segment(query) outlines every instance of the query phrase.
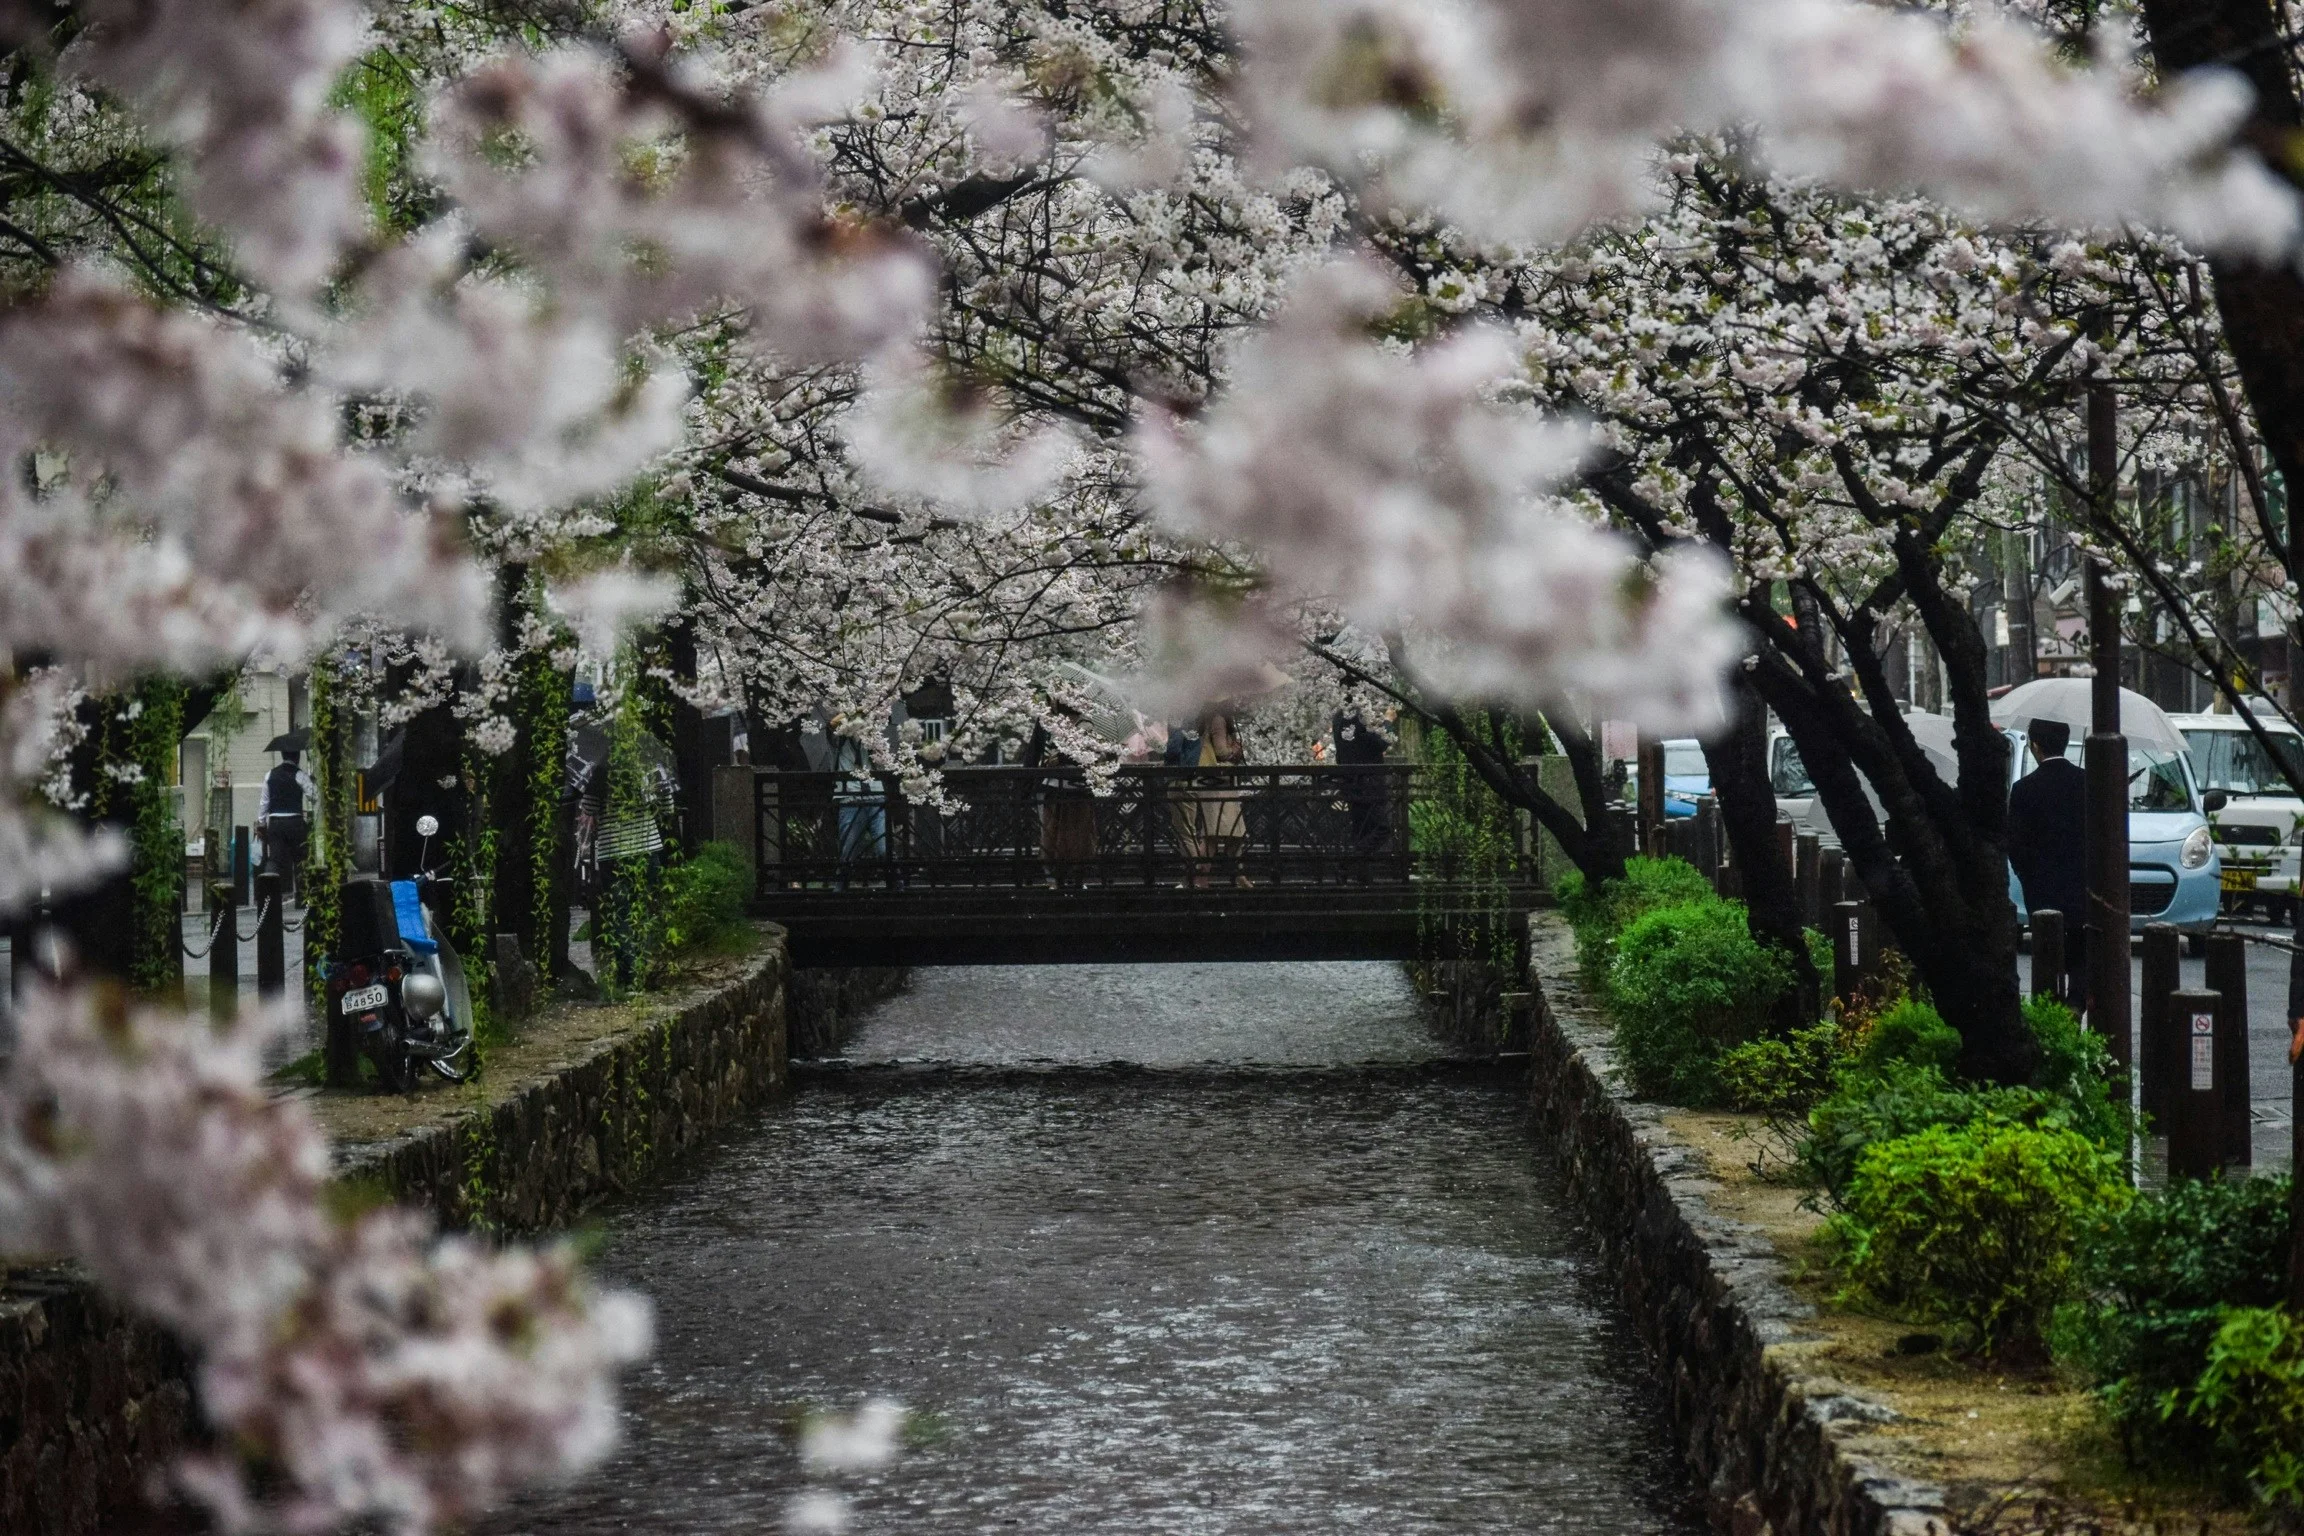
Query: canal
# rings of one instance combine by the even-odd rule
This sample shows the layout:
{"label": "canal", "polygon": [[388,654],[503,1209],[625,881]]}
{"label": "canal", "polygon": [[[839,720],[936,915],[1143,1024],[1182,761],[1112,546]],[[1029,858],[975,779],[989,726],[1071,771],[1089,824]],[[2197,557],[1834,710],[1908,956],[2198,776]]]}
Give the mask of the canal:
{"label": "canal", "polygon": [[870,1016],[849,1051],[881,1067],[817,1078],[669,1186],[610,1214],[600,1268],[655,1298],[660,1352],[626,1383],[627,1445],[582,1484],[526,1500],[480,1527],[488,1533],[775,1532],[804,1481],[787,1431],[797,1411],[887,1394],[915,1410],[911,1443],[894,1462],[848,1484],[857,1532],[1510,1532],[1677,1533],[1702,1529],[1692,1494],[1663,1429],[1652,1378],[1531,1135],[1519,1090],[1437,1061],[1398,969],[1387,964],[930,970]]}

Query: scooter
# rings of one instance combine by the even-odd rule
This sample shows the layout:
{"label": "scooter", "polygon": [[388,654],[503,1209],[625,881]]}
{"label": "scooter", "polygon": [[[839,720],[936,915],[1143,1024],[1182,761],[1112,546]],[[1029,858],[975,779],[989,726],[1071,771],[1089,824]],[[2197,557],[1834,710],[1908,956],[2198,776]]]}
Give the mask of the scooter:
{"label": "scooter", "polygon": [[430,838],[438,833],[438,820],[426,814],[415,824],[423,845],[414,879],[388,882],[371,876],[354,879],[340,887],[340,957],[331,965],[327,983],[326,1070],[331,1086],[355,1086],[362,1055],[373,1063],[380,1088],[387,1092],[412,1092],[426,1068],[453,1083],[469,1078],[473,1014],[462,962],[431,912],[425,896],[448,881],[424,868]]}

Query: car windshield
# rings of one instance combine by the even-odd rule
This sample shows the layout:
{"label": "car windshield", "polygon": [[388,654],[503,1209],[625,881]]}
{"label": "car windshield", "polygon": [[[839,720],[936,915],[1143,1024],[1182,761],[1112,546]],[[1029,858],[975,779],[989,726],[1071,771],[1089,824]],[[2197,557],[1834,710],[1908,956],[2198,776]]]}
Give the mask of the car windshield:
{"label": "car windshield", "polygon": [[[2296,791],[2261,741],[2247,729],[2193,729],[2185,731],[2195,775],[2203,788],[2237,794],[2291,795]],[[2291,772],[2304,779],[2304,738],[2281,731],[2272,737]]]}
{"label": "car windshield", "polygon": [[1693,741],[1669,741],[1664,744],[1664,773],[1667,778],[1708,778],[1709,769],[1700,744]]}
{"label": "car windshield", "polygon": [[[2129,782],[2129,809],[2133,812],[2182,812],[2196,809],[2184,755],[2149,747],[2131,746],[2128,754]],[[2064,755],[2068,761],[2085,766],[2082,744],[2075,740]],[[2028,774],[2033,763],[2028,748],[2018,747],[2018,760]]]}
{"label": "car windshield", "polygon": [[1771,775],[1773,793],[1778,796],[1793,797],[1814,795],[1815,787],[1805,768],[1796,745],[1789,737],[1778,737],[1773,744]]}
{"label": "car windshield", "polygon": [[2145,748],[2132,747],[2129,753],[2129,803],[2131,811],[2185,811],[2193,809],[2192,795],[2181,755]]}

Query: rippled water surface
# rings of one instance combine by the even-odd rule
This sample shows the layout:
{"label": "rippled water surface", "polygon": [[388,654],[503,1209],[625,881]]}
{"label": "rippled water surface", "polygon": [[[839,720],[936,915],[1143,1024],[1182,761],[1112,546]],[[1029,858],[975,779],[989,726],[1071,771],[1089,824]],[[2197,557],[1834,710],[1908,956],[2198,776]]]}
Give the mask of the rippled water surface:
{"label": "rippled water surface", "polygon": [[802,1478],[782,1430],[797,1404],[848,1405],[867,1392],[894,1395],[926,1414],[927,1442],[852,1487],[858,1532],[1694,1532],[1687,1490],[1660,1428],[1649,1376],[1529,1140],[1519,1093],[1504,1083],[1410,1065],[1363,1077],[1312,1070],[1234,1071],[1243,1062],[1394,1061],[1430,1055],[1396,972],[1381,965],[1012,969],[920,974],[914,992],[885,1006],[851,1049],[854,1057],[1221,1061],[1225,1068],[1127,1074],[1072,1067],[998,1079],[917,1069],[862,1073],[808,1087],[650,1200],[616,1213],[603,1267],[656,1298],[659,1357],[628,1383],[629,1444],[602,1473],[490,1521],[489,1532],[774,1531]]}

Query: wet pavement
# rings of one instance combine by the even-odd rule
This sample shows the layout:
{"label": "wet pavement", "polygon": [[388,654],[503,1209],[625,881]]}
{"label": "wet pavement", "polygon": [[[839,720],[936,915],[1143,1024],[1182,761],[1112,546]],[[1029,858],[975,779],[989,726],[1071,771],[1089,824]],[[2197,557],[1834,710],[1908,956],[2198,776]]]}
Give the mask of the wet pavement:
{"label": "wet pavement", "polygon": [[[2286,1168],[2291,1160],[2293,1075],[2286,1055],[2291,1035],[2285,1016],[2290,957],[2287,951],[2264,942],[2249,942],[2246,947],[2249,1031],[2249,1072],[2254,1139],[2254,1166],[2259,1169]],[[2205,987],[2205,961],[2186,953],[2181,960],[2181,987]],[[2288,929],[2243,922],[2231,927],[2251,939],[2287,939]],[[2030,955],[2019,956],[2020,983],[2030,988]],[[2141,989],[2141,959],[2132,959],[2132,988]]]}
{"label": "wet pavement", "polygon": [[[1654,1378],[1605,1288],[1509,1081],[1436,1061],[1398,968],[1385,965],[1050,967],[927,972],[870,1018],[851,1058],[975,1062],[947,1073],[916,1065],[822,1076],[644,1201],[611,1214],[601,1269],[656,1299],[661,1349],[627,1385],[628,1447],[580,1486],[518,1505],[477,1528],[487,1533],[775,1532],[804,1481],[787,1434],[796,1412],[886,1393],[915,1410],[913,1444],[884,1470],[848,1482],[856,1532],[1503,1532],[1692,1533],[1703,1528],[1661,1424]],[[984,1076],[981,1065],[1036,1062],[1037,1074]]]}

